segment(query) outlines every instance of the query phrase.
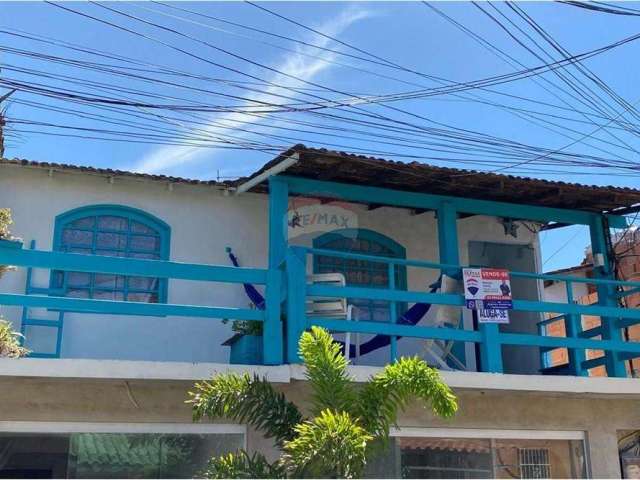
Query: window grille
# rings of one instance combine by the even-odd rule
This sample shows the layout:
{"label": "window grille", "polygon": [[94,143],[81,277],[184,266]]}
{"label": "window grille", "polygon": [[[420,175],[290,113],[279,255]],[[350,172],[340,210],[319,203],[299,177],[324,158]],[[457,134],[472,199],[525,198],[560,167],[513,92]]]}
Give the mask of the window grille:
{"label": "window grille", "polygon": [[523,448],[519,450],[520,479],[543,479],[550,478],[551,474],[551,468],[549,450],[545,448]]}

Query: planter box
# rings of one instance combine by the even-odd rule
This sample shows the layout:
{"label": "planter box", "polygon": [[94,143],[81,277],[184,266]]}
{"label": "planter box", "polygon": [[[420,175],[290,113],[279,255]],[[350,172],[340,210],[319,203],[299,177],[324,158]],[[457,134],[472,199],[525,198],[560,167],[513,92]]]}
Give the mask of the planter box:
{"label": "planter box", "polygon": [[256,335],[246,335],[236,334],[222,344],[225,345],[230,346],[230,363],[234,364],[263,365],[263,337]]}
{"label": "planter box", "polygon": [[0,248],[21,249],[23,248],[23,242],[19,240],[0,239]]}

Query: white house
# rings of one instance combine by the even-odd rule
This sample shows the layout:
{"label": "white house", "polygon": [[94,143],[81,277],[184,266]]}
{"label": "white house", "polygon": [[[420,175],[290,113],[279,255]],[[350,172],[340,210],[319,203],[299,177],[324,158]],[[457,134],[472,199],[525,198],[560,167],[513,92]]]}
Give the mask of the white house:
{"label": "white house", "polygon": [[[602,218],[621,226],[620,212],[640,202],[640,191],[591,187],[393,162],[295,146],[248,179],[222,183],[22,160],[0,161],[0,206],[12,209],[12,233],[24,242],[14,262],[19,268],[0,279],[0,311],[24,336],[31,358],[0,360],[0,476],[61,477],[192,477],[209,456],[245,446],[276,456],[273,446],[250,427],[225,422],[193,424],[185,398],[194,381],[228,370],[258,372],[304,404],[306,388],[302,370],[291,353],[293,322],[288,314],[284,340],[280,319],[258,310],[239,281],[202,281],[203,276],[173,278],[127,275],[65,269],[28,257],[27,252],[63,252],[144,260],[170,261],[173,273],[177,263],[230,266],[229,248],[254,278],[276,278],[288,299],[283,308],[292,308],[297,295],[313,295],[313,288],[275,276],[278,250],[305,247],[307,275],[340,272],[350,292],[369,292],[369,298],[347,298],[354,311],[352,322],[317,319],[301,310],[303,321],[333,326],[339,341],[348,330],[352,344],[371,347],[352,359],[354,380],[362,381],[395,356],[419,354],[439,369],[460,398],[460,413],[451,421],[442,421],[415,404],[403,414],[388,455],[369,466],[375,477],[458,478],[620,477],[619,440],[640,429],[639,380],[621,377],[617,362],[621,354],[640,355],[636,348],[605,334],[609,377],[584,377],[582,365],[569,376],[544,375],[543,349],[549,340],[538,336],[543,314],[559,307],[544,302],[538,231],[546,224],[578,222],[593,225]],[[479,324],[475,312],[464,307],[460,282],[434,287],[435,297],[423,296],[451,265],[502,268],[510,271],[514,303],[509,325]],[[214,307],[248,317],[264,315],[264,326],[280,338],[264,337],[264,362],[230,363],[231,324],[213,318]],[[416,337],[401,323],[414,298],[434,298],[432,308],[415,324]],[[288,184],[285,207],[287,227],[278,221],[273,179]],[[567,339],[570,351],[583,352],[598,340],[579,341],[579,332]],[[452,337],[438,341],[426,337],[437,327]],[[568,315],[614,312],[603,305]],[[254,282],[269,305],[273,294]],[[109,300],[92,312],[89,300]],[[80,300],[73,303],[52,303],[57,298]],[[138,310],[130,302],[154,306]],[[628,322],[640,321],[630,312]],[[327,250],[345,254],[335,258]],[[370,292],[379,288],[380,299]]]}

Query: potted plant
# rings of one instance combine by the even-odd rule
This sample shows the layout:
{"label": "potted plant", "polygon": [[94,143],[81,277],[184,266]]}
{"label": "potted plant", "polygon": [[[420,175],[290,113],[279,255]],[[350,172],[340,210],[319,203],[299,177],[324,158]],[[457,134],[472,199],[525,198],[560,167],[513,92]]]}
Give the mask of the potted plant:
{"label": "potted plant", "polygon": [[[263,327],[262,322],[253,320],[233,320],[231,327],[234,335],[223,343],[222,345],[230,347],[230,364],[248,364],[255,365],[263,363]],[[223,320],[223,323],[228,323],[228,320]]]}

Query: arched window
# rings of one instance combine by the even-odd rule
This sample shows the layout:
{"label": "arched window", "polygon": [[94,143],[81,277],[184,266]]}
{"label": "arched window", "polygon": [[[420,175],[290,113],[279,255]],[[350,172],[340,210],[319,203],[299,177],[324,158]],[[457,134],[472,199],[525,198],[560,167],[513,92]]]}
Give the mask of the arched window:
{"label": "arched window", "polygon": [[[56,219],[53,245],[55,250],[64,252],[148,259],[160,259],[165,260],[169,258],[170,227],[164,222],[140,210],[118,205],[97,205],[78,208],[60,215]],[[61,289],[68,297],[134,301],[151,303],[166,302],[167,292],[167,279],[91,273],[53,271],[51,282],[52,288]]]}
{"label": "arched window", "polygon": [[[343,229],[324,234],[313,240],[314,247],[319,248],[395,258],[406,258],[406,251],[401,245],[390,238],[371,230],[363,229]],[[389,268],[387,263],[380,263],[376,262],[317,255],[314,258],[314,273],[328,273],[337,272],[342,273],[345,277],[347,285],[380,288],[387,288],[389,284]],[[385,301],[362,299],[350,299],[349,303],[357,307],[357,316],[358,320],[389,321],[389,303]],[[405,267],[395,267],[395,284],[397,289],[406,289],[407,280]],[[398,311],[404,310],[404,305],[398,305]]]}

